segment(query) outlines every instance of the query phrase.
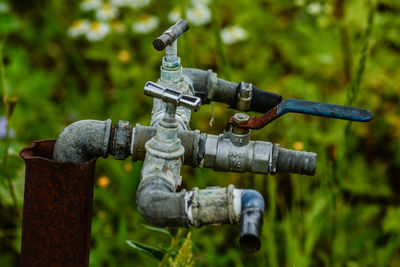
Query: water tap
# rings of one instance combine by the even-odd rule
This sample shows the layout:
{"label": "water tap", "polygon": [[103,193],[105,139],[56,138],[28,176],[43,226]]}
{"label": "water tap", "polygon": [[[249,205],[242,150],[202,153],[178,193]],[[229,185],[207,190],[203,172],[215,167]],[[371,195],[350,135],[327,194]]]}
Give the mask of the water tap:
{"label": "water tap", "polygon": [[[239,189],[231,185],[225,188],[215,187],[177,191],[183,179],[179,173],[183,164],[196,168],[209,168],[222,172],[250,172],[264,175],[286,172],[315,175],[317,155],[312,152],[298,151],[282,148],[278,144],[257,140],[251,140],[251,131],[260,129],[284,114],[292,112],[357,121],[367,121],[373,118],[368,110],[331,104],[292,99],[283,101],[279,94],[258,89],[251,83],[245,82],[235,83],[221,79],[211,70],[202,70],[191,68],[183,68],[177,53],[177,40],[189,27],[188,21],[180,20],[152,42],[157,51],[167,50],[162,60],[158,82],[147,82],[144,87],[144,93],[154,99],[150,126],[132,125],[125,121],[112,125],[111,120],[101,121],[86,120],[73,123],[65,129],[58,138],[54,150],[54,160],[83,162],[95,157],[113,155],[115,159],[122,160],[132,155],[132,161],[143,160],[137,197],[137,204],[139,211],[144,218],[154,225],[164,227],[168,226],[199,227],[203,225],[224,224],[240,225],[240,236],[239,241],[244,251],[253,252],[260,248],[264,206],[263,196],[253,189]],[[218,135],[203,133],[197,130],[191,130],[189,125],[191,112],[212,101],[221,102],[240,112],[228,119],[225,131]],[[252,117],[246,114],[249,110],[265,114],[259,117]]]}

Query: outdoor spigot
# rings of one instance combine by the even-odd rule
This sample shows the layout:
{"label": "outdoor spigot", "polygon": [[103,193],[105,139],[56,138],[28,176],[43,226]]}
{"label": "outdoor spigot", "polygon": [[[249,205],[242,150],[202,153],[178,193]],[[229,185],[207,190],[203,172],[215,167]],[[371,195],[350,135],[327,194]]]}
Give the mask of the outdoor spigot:
{"label": "outdoor spigot", "polygon": [[159,83],[174,89],[181,91],[189,91],[187,82],[185,82],[182,76],[182,72],[181,61],[177,54],[177,38],[189,29],[189,24],[185,19],[180,19],[177,23],[173,25],[164,32],[157,38],[153,41],[153,45],[156,50],[161,51],[166,49],[166,56],[164,56],[162,60],[162,64],[160,70],[160,78],[158,82]]}
{"label": "outdoor spigot", "polygon": [[164,87],[154,82],[148,81],[144,87],[144,93],[149,96],[163,100],[166,104],[164,116],[158,125],[157,132],[157,139],[160,141],[177,141],[178,127],[178,123],[176,119],[176,111],[178,106],[182,106],[191,109],[198,109],[201,104],[201,99],[197,97],[188,95],[182,92],[169,88]]}

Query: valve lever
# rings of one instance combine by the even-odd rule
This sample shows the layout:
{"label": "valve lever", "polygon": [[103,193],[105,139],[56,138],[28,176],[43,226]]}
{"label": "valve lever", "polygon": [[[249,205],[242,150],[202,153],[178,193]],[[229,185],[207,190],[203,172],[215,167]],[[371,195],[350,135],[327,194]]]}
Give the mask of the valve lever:
{"label": "valve lever", "polygon": [[201,100],[199,97],[187,95],[182,92],[169,88],[160,85],[154,82],[148,81],[144,87],[144,93],[149,96],[162,99],[165,102],[171,103],[177,106],[183,106],[190,109],[195,110],[199,109],[201,104]]}
{"label": "valve lever", "polygon": [[227,128],[231,125],[245,129],[260,129],[279,117],[287,113],[299,113],[318,116],[362,122],[366,122],[372,119],[373,115],[370,111],[365,109],[347,106],[332,104],[310,101],[294,99],[288,99],[268,111],[263,115],[259,117],[250,117],[247,123],[238,125],[233,119],[233,117],[229,118],[227,124]]}

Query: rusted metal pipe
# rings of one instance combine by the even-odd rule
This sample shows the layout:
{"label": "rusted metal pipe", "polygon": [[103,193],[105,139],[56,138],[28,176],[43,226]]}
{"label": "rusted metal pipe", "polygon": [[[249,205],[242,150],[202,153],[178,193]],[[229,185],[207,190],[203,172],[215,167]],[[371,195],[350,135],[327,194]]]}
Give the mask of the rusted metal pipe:
{"label": "rusted metal pipe", "polygon": [[288,99],[277,105],[269,110],[263,115],[259,117],[250,117],[247,123],[238,125],[233,119],[233,117],[230,117],[227,122],[227,129],[232,125],[244,129],[260,129],[276,119],[287,113],[299,113],[317,116],[363,122],[367,122],[373,118],[373,114],[368,110],[354,107],[310,101],[294,99]]}
{"label": "rusted metal pipe", "polygon": [[83,162],[63,162],[52,160],[55,140],[34,141],[31,146],[23,149],[20,153],[26,164],[26,171],[24,201],[20,266],[88,266],[89,262],[90,238],[92,211],[94,174],[96,158]]}

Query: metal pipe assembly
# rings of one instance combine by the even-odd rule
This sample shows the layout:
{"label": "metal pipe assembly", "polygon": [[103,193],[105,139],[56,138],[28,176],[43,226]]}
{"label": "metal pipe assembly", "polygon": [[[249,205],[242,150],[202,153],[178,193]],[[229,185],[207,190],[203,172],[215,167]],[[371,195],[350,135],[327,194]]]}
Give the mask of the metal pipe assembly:
{"label": "metal pipe assembly", "polygon": [[[204,225],[221,224],[241,225],[239,243],[245,252],[256,252],[261,246],[260,236],[263,222],[264,204],[263,195],[252,189],[236,189],[233,184],[223,188],[215,186],[202,189],[183,190],[176,192],[182,181],[180,173],[183,164],[198,168],[209,168],[223,172],[249,172],[261,174],[275,174],[279,172],[289,172],[310,175],[314,175],[316,168],[316,154],[311,152],[297,151],[282,148],[269,142],[250,140],[251,130],[263,127],[262,123],[289,112],[294,112],[348,119],[346,114],[357,115],[357,120],[364,121],[372,118],[372,114],[364,110],[352,108],[304,101],[292,101],[283,102],[280,95],[258,89],[248,82],[234,83],[218,78],[214,72],[182,67],[180,59],[177,54],[177,38],[190,27],[186,20],[180,20],[153,42],[154,47],[160,51],[166,49],[166,54],[163,58],[157,83],[147,82],[144,87],[144,93],[154,98],[150,127],[137,124],[133,127],[126,121],[120,121],[114,125],[109,121],[84,120],[76,122],[65,128],[57,139],[54,147],[53,160],[60,163],[71,162],[86,162],[98,157],[107,157],[110,153],[116,160],[123,160],[132,155],[132,161],[144,161],[140,176],[140,182],[137,193],[137,204],[140,214],[152,224],[162,227],[199,227]],[[230,108],[245,112],[250,111],[265,113],[262,117],[256,118],[243,113],[238,113],[228,120],[226,130],[218,136],[190,130],[191,112],[200,108],[201,104],[207,104],[214,101],[228,104]],[[320,106],[325,110],[317,110]]]}

